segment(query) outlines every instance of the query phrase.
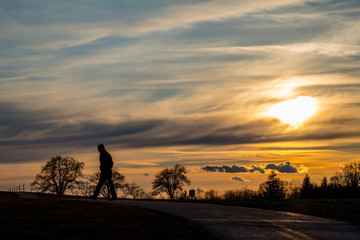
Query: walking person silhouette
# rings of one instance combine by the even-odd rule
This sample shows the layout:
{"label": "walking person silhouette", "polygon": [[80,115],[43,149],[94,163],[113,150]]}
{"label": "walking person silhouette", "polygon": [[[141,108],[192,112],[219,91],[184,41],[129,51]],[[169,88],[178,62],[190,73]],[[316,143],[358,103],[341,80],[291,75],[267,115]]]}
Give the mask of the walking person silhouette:
{"label": "walking person silhouette", "polygon": [[100,178],[93,195],[91,198],[95,200],[96,200],[100,192],[102,186],[106,181],[106,185],[110,188],[111,193],[111,197],[110,200],[116,200],[117,198],[116,192],[113,184],[112,177],[112,171],[113,163],[111,155],[105,150],[105,146],[103,144],[99,144],[98,146],[98,150],[100,154],[99,160],[100,162],[100,169],[101,173],[100,174]]}

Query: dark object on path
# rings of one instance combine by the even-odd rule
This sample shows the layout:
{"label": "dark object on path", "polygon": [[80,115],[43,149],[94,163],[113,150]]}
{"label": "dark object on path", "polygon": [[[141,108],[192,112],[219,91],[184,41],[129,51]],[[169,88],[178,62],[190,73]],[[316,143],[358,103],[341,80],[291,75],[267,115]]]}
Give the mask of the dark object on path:
{"label": "dark object on path", "polygon": [[191,199],[195,199],[196,201],[195,191],[196,190],[193,189],[189,190],[189,198]]}

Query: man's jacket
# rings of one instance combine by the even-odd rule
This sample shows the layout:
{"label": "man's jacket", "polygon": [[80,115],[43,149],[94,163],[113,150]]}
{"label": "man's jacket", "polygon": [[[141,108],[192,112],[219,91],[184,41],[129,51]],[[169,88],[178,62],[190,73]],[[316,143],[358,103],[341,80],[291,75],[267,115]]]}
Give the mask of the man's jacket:
{"label": "man's jacket", "polygon": [[103,171],[108,171],[112,169],[113,165],[113,163],[111,155],[105,150],[106,151],[101,152],[100,155],[100,159],[99,157],[100,163],[100,170]]}

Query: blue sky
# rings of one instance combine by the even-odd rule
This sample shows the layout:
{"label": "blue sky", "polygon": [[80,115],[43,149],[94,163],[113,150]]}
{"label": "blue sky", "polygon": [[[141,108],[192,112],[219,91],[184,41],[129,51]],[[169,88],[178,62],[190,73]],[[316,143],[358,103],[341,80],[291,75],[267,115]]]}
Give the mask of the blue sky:
{"label": "blue sky", "polygon": [[[359,159],[359,109],[360,3],[356,1],[305,1],[295,0],[209,1],[27,1],[0,1],[0,152],[1,186],[13,185],[23,177],[25,182],[31,179],[45,161],[58,154],[75,156],[86,163],[88,173],[96,169],[97,159],[96,147],[99,142],[108,146],[117,160],[118,165],[130,179],[145,185],[152,180],[141,180],[140,176],[177,163],[183,164],[191,170],[191,176],[200,187],[221,187],[230,182],[235,186],[256,185],[265,178],[260,173],[239,175],[230,175],[203,171],[204,166],[242,166],[249,169],[253,166],[263,168],[270,164],[282,167],[289,162],[291,166],[305,169],[315,176],[330,175],[344,162]],[[314,97],[318,103],[318,113],[297,129],[264,114],[273,104],[300,96]],[[302,177],[300,172],[285,177],[295,180]],[[16,169],[32,165],[31,170],[17,173]],[[196,181],[200,176],[209,182]],[[232,178],[249,180],[240,183]]]}

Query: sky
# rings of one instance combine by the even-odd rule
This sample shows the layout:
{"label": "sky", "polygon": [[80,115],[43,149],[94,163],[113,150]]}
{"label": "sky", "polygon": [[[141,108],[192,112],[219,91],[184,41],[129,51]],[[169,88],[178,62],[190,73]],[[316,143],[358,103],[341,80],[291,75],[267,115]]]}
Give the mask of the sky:
{"label": "sky", "polygon": [[[281,179],[298,184],[307,172],[314,182],[325,176],[330,177],[346,162],[360,160],[360,2],[356,0],[319,0],[315,1],[293,0],[185,0],[181,1],[139,0],[87,0],[56,1],[48,0],[0,0],[0,191],[21,184],[29,186],[43,165],[54,156],[71,156],[85,163],[84,173],[87,177],[99,169],[97,145],[103,142],[113,158],[116,166],[126,177],[128,182],[135,182],[150,192],[154,175],[164,168],[180,164],[186,167],[192,184],[189,188],[214,189],[218,191],[247,187],[253,189],[266,180],[268,171],[276,170]],[[296,124],[285,123],[282,118],[270,113],[275,105],[298,99],[311,99],[314,103],[313,112]],[[306,104],[300,101],[300,107],[293,105],[282,111],[296,116]]]}

